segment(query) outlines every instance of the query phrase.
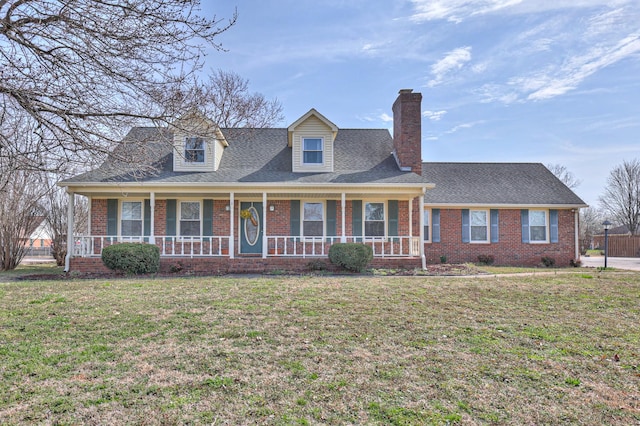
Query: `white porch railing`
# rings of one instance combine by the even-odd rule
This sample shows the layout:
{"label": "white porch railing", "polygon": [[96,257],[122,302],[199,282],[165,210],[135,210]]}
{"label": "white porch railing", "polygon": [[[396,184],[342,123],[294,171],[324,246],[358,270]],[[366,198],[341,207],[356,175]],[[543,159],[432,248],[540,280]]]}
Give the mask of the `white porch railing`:
{"label": "white porch railing", "polygon": [[[229,256],[229,236],[186,237],[168,236],[154,236],[155,244],[159,247],[161,256],[186,256],[191,257],[214,256]],[[128,236],[76,236],[74,239],[74,245],[73,256],[83,257],[101,256],[103,248],[113,244],[128,242],[149,242],[150,237]]]}
{"label": "white porch railing", "polygon": [[[230,236],[185,237],[169,236],[154,236],[155,244],[159,247],[161,256],[180,257],[229,256],[229,248]],[[342,237],[311,237],[289,236],[267,236],[267,256],[272,257],[284,256],[295,257],[326,257],[332,244],[342,242]],[[420,238],[411,236],[369,237],[347,236],[344,241],[363,243],[372,247],[374,257],[411,257],[420,255]],[[150,237],[128,236],[78,236],[74,237],[73,255],[77,257],[100,257],[103,249],[109,245],[126,242],[142,242],[149,243]]]}
{"label": "white porch railing", "polygon": [[[341,242],[342,237],[317,237],[267,236],[267,242],[268,256],[317,257],[326,257],[332,244]],[[420,255],[420,238],[408,236],[377,237],[345,236],[345,242],[354,242],[363,243],[372,247],[374,257],[411,257]]]}

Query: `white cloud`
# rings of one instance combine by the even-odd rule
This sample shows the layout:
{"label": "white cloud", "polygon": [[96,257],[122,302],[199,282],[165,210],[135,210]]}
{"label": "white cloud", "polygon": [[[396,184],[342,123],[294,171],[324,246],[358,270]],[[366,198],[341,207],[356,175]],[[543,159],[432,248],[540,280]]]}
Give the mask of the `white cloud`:
{"label": "white cloud", "polygon": [[473,122],[465,123],[458,125],[447,131],[444,132],[447,134],[451,134],[456,132],[462,129],[468,129],[480,124],[484,124],[486,122],[483,120],[479,120]]}
{"label": "white cloud", "polygon": [[429,119],[433,121],[438,121],[448,112],[445,110],[442,110],[438,111],[423,111],[422,116]]}
{"label": "white cloud", "polygon": [[428,86],[432,87],[442,83],[447,74],[455,70],[462,68],[465,64],[471,60],[471,52],[472,48],[468,46],[455,49],[447,53],[444,58],[443,58],[431,66],[431,72],[434,78],[428,82]]}
{"label": "white cloud", "polygon": [[571,57],[559,66],[549,66],[544,72],[512,79],[509,84],[516,86],[526,95],[528,100],[540,100],[554,97],[565,93],[576,88],[587,78],[604,68],[620,61],[631,55],[640,53],[640,34],[633,34],[610,46],[597,46],[581,55]]}
{"label": "white cloud", "polygon": [[634,0],[411,0],[414,7],[414,12],[411,16],[411,20],[419,22],[438,20],[446,20],[458,23],[475,16],[493,13],[510,13],[514,14],[525,13],[536,13],[567,8],[586,8],[600,6],[615,6],[629,3]]}
{"label": "white cloud", "polygon": [[378,117],[384,122],[393,122],[393,117],[385,113],[383,113]]}

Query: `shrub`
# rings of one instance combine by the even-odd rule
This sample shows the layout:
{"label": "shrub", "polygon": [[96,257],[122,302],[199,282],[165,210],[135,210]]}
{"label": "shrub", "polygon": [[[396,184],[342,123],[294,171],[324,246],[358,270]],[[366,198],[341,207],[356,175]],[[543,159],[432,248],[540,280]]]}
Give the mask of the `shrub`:
{"label": "shrub", "polygon": [[489,255],[478,255],[478,263],[485,265],[490,265],[494,263],[495,259],[493,255],[487,254]]}
{"label": "shrub", "polygon": [[574,267],[580,267],[581,265],[581,260],[579,259],[571,259],[570,261],[570,265]]}
{"label": "shrub", "polygon": [[332,245],[329,250],[329,260],[334,264],[351,271],[360,272],[370,263],[373,258],[373,251],[371,247],[360,243],[337,243]]}
{"label": "shrub", "polygon": [[542,264],[547,267],[551,267],[555,265],[555,259],[551,257],[547,256],[545,256],[541,258],[541,260]]}
{"label": "shrub", "polygon": [[327,269],[327,265],[324,261],[316,259],[311,261],[307,263],[307,268],[311,271],[324,271]]}
{"label": "shrub", "polygon": [[440,258],[440,263],[444,264],[447,263],[447,256],[445,255],[441,255]]}
{"label": "shrub", "polygon": [[105,247],[102,252],[102,262],[110,269],[116,271],[122,271],[128,274],[156,273],[159,269],[160,261],[159,249],[156,245],[139,243],[121,243]]}

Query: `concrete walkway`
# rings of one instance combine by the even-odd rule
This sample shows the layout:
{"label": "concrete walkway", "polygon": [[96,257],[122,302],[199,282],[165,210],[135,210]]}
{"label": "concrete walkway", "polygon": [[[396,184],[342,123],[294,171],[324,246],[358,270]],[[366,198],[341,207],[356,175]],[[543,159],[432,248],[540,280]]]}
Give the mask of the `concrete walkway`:
{"label": "concrete walkway", "polygon": [[[607,266],[618,269],[625,270],[640,271],[640,258],[636,257],[634,258],[608,257],[607,262]],[[588,257],[582,256],[581,258],[582,266],[589,267],[604,267],[604,256],[594,256]]]}

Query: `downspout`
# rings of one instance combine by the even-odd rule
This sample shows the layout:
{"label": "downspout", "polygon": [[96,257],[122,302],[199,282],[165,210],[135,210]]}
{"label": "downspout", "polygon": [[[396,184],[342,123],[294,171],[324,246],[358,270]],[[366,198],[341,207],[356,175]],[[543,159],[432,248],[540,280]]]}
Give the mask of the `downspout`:
{"label": "downspout", "polygon": [[426,263],[426,259],[424,245],[424,193],[426,192],[426,188],[423,188],[423,191],[419,198],[419,222],[420,220],[419,229],[419,236],[420,240],[419,241],[420,253],[422,264],[422,269],[425,270],[427,269]]}
{"label": "downspout", "polygon": [[68,223],[67,230],[67,252],[65,258],[65,263],[64,272],[70,272],[70,261],[74,247],[73,228],[74,230],[74,210],[75,194],[72,192],[68,192],[69,200],[68,199],[67,219]]}
{"label": "downspout", "polygon": [[579,228],[580,224],[579,217],[579,209],[575,209],[574,214],[574,244],[575,248],[574,259],[579,260],[581,256],[580,257],[579,238]]}

